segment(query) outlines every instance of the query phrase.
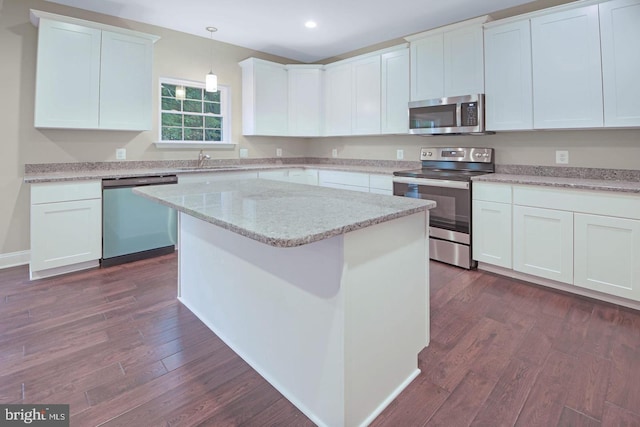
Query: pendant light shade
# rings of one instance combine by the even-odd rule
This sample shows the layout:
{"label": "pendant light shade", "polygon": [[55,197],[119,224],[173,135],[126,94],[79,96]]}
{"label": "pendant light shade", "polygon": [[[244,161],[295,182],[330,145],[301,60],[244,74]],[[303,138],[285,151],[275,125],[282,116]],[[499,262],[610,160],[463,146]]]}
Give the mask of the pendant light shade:
{"label": "pendant light shade", "polygon": [[216,27],[209,26],[205,29],[210,32],[211,44],[211,63],[210,72],[206,75],[205,82],[205,92],[217,92],[218,88],[217,87],[217,76],[213,72],[213,33],[217,31]]}
{"label": "pendant light shade", "polygon": [[217,92],[217,76],[211,71],[206,75],[205,84],[205,88],[206,92]]}

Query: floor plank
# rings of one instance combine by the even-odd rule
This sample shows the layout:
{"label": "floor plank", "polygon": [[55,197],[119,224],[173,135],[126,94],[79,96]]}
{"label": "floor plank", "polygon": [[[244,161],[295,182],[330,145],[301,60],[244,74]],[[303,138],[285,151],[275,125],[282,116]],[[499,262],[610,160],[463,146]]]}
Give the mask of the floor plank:
{"label": "floor plank", "polygon": [[[312,422],[252,369],[176,299],[177,257],[171,255],[103,269],[96,269],[30,282],[26,266],[0,270],[0,403],[70,403],[72,426],[237,426],[312,426]],[[640,312],[479,271],[469,271],[431,261],[431,344],[417,355],[421,374],[381,413],[371,426],[597,426],[640,426]]]}

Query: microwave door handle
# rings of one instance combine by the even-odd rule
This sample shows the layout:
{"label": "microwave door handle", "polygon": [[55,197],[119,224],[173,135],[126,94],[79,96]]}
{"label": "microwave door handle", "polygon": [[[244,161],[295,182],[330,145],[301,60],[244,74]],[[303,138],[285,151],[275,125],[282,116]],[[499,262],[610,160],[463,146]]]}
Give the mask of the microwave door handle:
{"label": "microwave door handle", "polygon": [[414,184],[427,186],[434,187],[446,188],[461,189],[469,189],[469,182],[465,181],[437,180],[439,179],[414,178],[400,177],[394,177],[393,182],[408,184]]}

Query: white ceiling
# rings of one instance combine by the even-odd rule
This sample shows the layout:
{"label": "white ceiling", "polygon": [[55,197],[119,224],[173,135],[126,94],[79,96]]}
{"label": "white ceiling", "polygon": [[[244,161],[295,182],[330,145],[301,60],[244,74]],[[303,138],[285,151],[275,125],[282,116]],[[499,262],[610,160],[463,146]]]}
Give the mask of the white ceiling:
{"label": "white ceiling", "polygon": [[[57,3],[167,28],[208,38],[210,34],[204,27],[213,26],[219,29],[212,37],[217,40],[303,62],[310,63],[397,38],[526,3],[533,0],[180,0],[47,0]],[[310,30],[304,27],[304,23],[311,19],[318,23],[317,28]]]}

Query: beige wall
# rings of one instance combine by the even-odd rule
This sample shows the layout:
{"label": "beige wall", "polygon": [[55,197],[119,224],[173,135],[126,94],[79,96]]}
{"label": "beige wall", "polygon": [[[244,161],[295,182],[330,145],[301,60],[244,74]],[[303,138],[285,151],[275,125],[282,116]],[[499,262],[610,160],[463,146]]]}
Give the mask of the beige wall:
{"label": "beige wall", "polygon": [[[115,148],[127,148],[127,160],[195,159],[198,150],[158,150],[153,144],[158,135],[157,115],[151,132],[40,130],[33,128],[35,67],[37,44],[37,30],[29,21],[29,8],[37,9],[137,30],[162,36],[155,46],[154,80],[157,86],[159,76],[201,80],[209,69],[209,55],[211,44],[208,33],[203,29],[203,38],[173,31],[62,6],[42,0],[0,0],[0,121],[1,136],[0,141],[0,256],[29,249],[29,186],[22,183],[24,164],[87,161],[115,161]],[[554,165],[555,149],[569,149],[571,166],[639,169],[640,131],[634,130],[539,132],[501,133],[493,136],[475,137],[445,137],[427,138],[412,136],[392,136],[313,139],[246,137],[241,136],[241,72],[237,62],[253,56],[285,63],[290,61],[228,44],[214,42],[214,69],[221,84],[230,85],[232,92],[233,140],[239,144],[236,148],[208,152],[215,158],[238,158],[238,148],[248,148],[251,158],[275,157],[275,147],[281,147],[286,157],[312,156],[331,157],[331,148],[338,148],[340,158],[395,159],[397,149],[404,149],[405,159],[417,159],[420,146],[484,146],[496,148],[497,163]],[[561,0],[540,0],[522,12],[565,2]],[[157,87],[153,106],[157,109]]]}

